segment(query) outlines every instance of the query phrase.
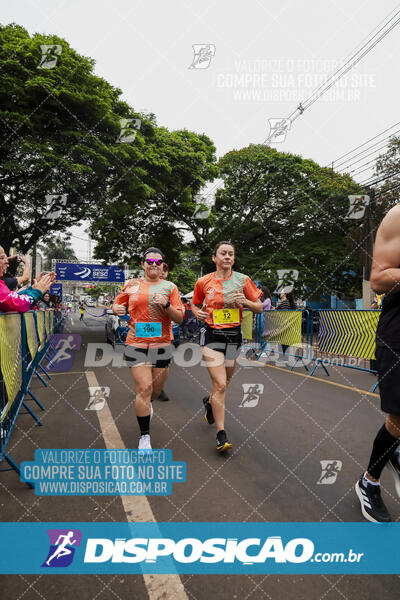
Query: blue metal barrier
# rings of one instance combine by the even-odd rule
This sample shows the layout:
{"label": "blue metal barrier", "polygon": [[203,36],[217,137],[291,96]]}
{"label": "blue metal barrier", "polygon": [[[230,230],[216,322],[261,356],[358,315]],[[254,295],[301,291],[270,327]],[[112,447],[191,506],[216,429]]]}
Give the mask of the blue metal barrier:
{"label": "blue metal barrier", "polygon": [[[14,327],[13,333],[18,335],[19,339],[11,338],[16,349],[12,352],[11,344],[2,344],[0,348],[0,462],[4,458],[11,468],[20,473],[19,467],[15,462],[6,452],[7,445],[9,441],[22,405],[39,425],[43,424],[27,403],[28,395],[44,411],[43,406],[30,390],[30,386],[32,379],[49,348],[51,335],[59,330],[62,325],[62,315],[54,312],[52,316],[38,317],[38,311],[29,311],[25,313],[0,313],[0,319],[11,319]],[[16,381],[20,387],[16,392],[12,390],[12,385]],[[0,334],[4,328],[5,320],[0,325]],[[8,372],[12,363],[12,373]],[[43,322],[43,331],[40,329]],[[45,327],[47,318],[47,331]]]}

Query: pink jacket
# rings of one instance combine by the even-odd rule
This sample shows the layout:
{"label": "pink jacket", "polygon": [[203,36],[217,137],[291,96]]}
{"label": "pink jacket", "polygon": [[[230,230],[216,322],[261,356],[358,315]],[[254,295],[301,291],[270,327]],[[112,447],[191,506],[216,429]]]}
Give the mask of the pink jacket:
{"label": "pink jacket", "polygon": [[24,294],[19,294],[16,292],[10,290],[2,280],[0,280],[0,312],[13,312],[11,311],[22,313],[28,311],[35,302],[42,297],[42,293],[38,290],[30,288],[26,289]]}

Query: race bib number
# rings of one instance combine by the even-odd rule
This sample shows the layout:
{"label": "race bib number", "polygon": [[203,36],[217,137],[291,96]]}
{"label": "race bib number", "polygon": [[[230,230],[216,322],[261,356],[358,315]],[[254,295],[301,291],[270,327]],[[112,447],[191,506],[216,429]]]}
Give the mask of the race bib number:
{"label": "race bib number", "polygon": [[140,338],[155,337],[162,337],[162,326],[161,322],[140,322],[135,324],[135,336]]}
{"label": "race bib number", "polygon": [[213,324],[229,324],[236,325],[240,323],[240,315],[239,308],[227,309],[217,309],[213,310]]}

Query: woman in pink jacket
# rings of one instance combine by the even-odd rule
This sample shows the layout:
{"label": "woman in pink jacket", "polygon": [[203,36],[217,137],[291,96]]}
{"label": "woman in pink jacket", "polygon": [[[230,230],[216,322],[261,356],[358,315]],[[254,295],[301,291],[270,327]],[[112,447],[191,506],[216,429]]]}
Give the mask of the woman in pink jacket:
{"label": "woman in pink jacket", "polygon": [[[45,292],[49,289],[55,278],[55,274],[51,273],[46,275],[42,274],[38,277],[34,285],[25,289],[23,293],[18,294],[18,292],[10,291],[4,282],[0,279],[0,312],[18,312],[22,313],[28,311],[37,301],[42,299]],[[8,266],[8,258],[3,248],[0,245],[0,278],[2,277]]]}

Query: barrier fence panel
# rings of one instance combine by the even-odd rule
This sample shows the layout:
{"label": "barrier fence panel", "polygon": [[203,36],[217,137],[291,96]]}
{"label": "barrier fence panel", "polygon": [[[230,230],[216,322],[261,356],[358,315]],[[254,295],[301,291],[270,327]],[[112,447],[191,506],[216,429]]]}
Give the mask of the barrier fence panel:
{"label": "barrier fence panel", "polygon": [[310,356],[311,346],[311,339],[310,314],[308,310],[271,310],[255,315],[252,338],[244,334],[249,332],[249,323],[242,324],[243,337],[251,342],[245,353],[246,358],[257,361],[263,355],[272,360],[279,360],[279,365],[283,359],[285,365],[290,357],[291,369],[294,369],[299,360],[307,371],[307,363]]}
{"label": "barrier fence panel", "polygon": [[25,401],[26,394],[28,394],[43,408],[30,391],[29,386],[36,368],[48,349],[52,333],[57,331],[63,321],[61,315],[52,311],[30,311],[24,314],[14,313],[0,314],[0,462],[4,458],[12,468],[19,472],[18,466],[6,453],[6,447],[22,405],[40,425],[41,423]]}
{"label": "barrier fence panel", "polygon": [[27,344],[29,355],[28,366],[29,372],[33,372],[34,359],[37,354],[39,346],[39,342],[37,332],[34,314],[33,312],[26,312],[23,316],[25,323],[26,330]]}
{"label": "barrier fence panel", "polygon": [[39,350],[40,351],[42,351],[45,345],[46,338],[45,331],[45,311],[36,311],[35,316],[37,327],[38,334],[40,343]]}
{"label": "barrier fence panel", "polygon": [[311,373],[313,375],[318,366],[322,366],[328,375],[327,365],[341,366],[373,373],[377,372],[374,364],[375,354],[375,343],[376,331],[381,311],[376,310],[322,309],[317,312],[316,319],[313,313],[312,326],[314,335],[313,356],[315,363]]}
{"label": "barrier fence panel", "polygon": [[1,420],[3,421],[10,409],[22,386],[22,349],[21,326],[21,318],[19,314],[11,314],[4,315],[0,321],[0,367],[2,382],[4,383],[3,392],[4,390],[1,412]]}

